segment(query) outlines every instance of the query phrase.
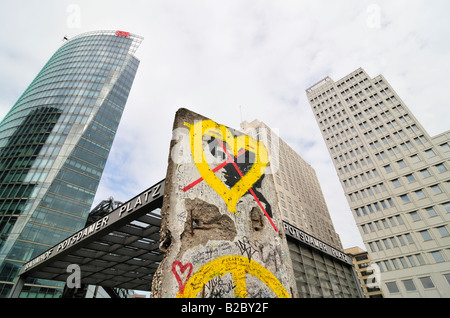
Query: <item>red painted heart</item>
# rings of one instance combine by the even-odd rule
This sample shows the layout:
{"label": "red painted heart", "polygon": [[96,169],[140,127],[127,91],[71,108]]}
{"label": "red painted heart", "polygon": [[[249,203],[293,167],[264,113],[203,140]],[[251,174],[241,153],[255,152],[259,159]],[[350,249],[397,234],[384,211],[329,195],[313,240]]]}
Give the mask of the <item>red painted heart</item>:
{"label": "red painted heart", "polygon": [[[179,286],[179,292],[183,294],[185,286],[191,276],[193,268],[193,266],[190,262],[184,265],[179,261],[174,261],[172,265],[172,270],[173,274],[174,274]],[[177,266],[178,267],[181,274],[185,274],[184,273],[189,267],[189,270],[187,274],[184,279],[181,278],[177,270]]]}

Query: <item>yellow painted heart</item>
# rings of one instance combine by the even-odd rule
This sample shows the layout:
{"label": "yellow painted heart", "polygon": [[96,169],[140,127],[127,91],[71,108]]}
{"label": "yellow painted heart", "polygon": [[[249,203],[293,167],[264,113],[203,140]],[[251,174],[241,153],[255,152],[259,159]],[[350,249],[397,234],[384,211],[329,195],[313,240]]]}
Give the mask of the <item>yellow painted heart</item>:
{"label": "yellow painted heart", "polygon": [[[253,185],[264,173],[269,160],[268,152],[263,143],[254,139],[247,135],[242,135],[235,137],[225,126],[218,124],[211,120],[196,121],[193,125],[188,125],[190,129],[190,143],[193,160],[201,176],[223,199],[227,205],[228,210],[233,213],[236,212],[236,205],[238,201]],[[211,169],[205,155],[203,145],[203,136],[206,134],[215,137],[223,146],[229,161],[231,156],[236,157],[242,148],[255,153],[255,161],[250,170],[244,175],[237,169],[241,176],[241,178],[234,186],[229,189],[223,182]]]}

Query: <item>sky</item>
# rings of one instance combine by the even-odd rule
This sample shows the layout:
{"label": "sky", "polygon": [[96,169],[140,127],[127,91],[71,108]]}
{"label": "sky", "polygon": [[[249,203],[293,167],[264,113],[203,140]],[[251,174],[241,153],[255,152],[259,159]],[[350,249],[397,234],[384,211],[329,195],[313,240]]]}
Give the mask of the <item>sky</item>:
{"label": "sky", "polygon": [[444,94],[450,86],[450,24],[448,20],[450,1],[392,0],[388,1],[340,0],[285,0],[281,1],[251,0],[205,0],[97,1],[3,0],[0,15],[0,118],[4,117],[51,56],[63,43],[63,38],[95,30],[122,30],[143,36],[144,40],[135,55],[141,62],[93,205],[111,196],[123,203],[165,178],[174,116],[177,109],[184,107],[232,128],[239,128],[242,120],[250,121],[258,119],[279,132],[280,136],[307,162],[315,169],[335,228],[345,248],[364,245],[304,91],[327,76],[337,81],[361,66],[372,78],[382,73],[432,137],[449,129],[450,108]]}

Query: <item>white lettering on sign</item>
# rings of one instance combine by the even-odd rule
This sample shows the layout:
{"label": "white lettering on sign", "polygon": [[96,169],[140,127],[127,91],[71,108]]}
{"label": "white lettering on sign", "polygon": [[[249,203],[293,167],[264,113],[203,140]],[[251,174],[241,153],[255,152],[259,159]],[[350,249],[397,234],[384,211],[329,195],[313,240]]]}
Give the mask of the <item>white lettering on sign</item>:
{"label": "white lettering on sign", "polygon": [[137,197],[127,203],[123,204],[119,209],[119,217],[122,217],[124,214],[133,212],[135,209],[140,207],[141,205],[146,204],[151,201],[157,196],[161,194],[160,193],[159,191],[161,186],[162,185],[158,184],[157,185],[151,188]]}
{"label": "white lettering on sign", "polygon": [[347,254],[343,253],[313,237],[308,234],[285,222],[283,222],[285,232],[290,236],[300,241],[318,249],[326,253],[347,263],[352,264],[351,258]]}
{"label": "white lettering on sign", "polygon": [[110,217],[106,216],[101,219],[80,231],[59,244],[58,243],[56,252],[59,252],[63,250],[84,238],[96,232],[107,225],[109,218]]}
{"label": "white lettering on sign", "polygon": [[36,264],[41,262],[45,260],[52,254],[53,250],[53,248],[51,248],[44,253],[32,260],[26,264],[25,265],[25,269],[29,269],[28,268],[33,266]]}

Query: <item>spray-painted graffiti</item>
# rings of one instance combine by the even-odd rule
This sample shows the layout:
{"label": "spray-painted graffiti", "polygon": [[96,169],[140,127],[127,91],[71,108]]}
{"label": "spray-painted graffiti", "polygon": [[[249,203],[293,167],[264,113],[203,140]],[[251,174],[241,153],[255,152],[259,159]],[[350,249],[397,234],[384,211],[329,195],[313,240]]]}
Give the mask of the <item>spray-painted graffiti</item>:
{"label": "spray-painted graffiti", "polygon": [[267,150],[262,142],[185,109],[177,111],[173,127],[174,131],[180,132],[183,128],[183,134],[176,133],[171,145],[164,200],[162,209],[161,236],[160,249],[166,253],[154,276],[152,297],[207,298],[252,297],[296,297],[294,276],[283,229],[277,227],[281,220]]}
{"label": "spray-painted graffiti", "polygon": [[[191,263],[187,263],[183,265],[180,261],[175,261],[172,265],[172,270],[173,274],[174,274],[179,286],[179,292],[182,293],[184,292],[184,289],[187,282],[191,276],[193,268],[193,266]],[[186,274],[185,273],[188,268],[188,270]],[[184,276],[183,278],[181,277]]]}
{"label": "spray-painted graffiti", "polygon": [[[185,123],[189,128],[190,134],[190,143],[193,160],[201,176],[201,177],[185,187],[182,191],[188,191],[202,181],[206,181],[225,201],[230,212],[236,212],[236,205],[239,199],[245,194],[250,193],[254,198],[267,217],[275,231],[278,231],[272,220],[272,212],[269,204],[265,200],[263,195],[252,188],[258,182],[260,183],[264,175],[265,168],[268,163],[268,153],[263,143],[255,140],[249,136],[245,135],[235,136],[228,130],[226,126],[220,125],[210,120],[199,121],[192,125]],[[223,158],[224,161],[212,169],[206,159],[204,152],[202,141],[204,135],[208,135],[211,138],[209,142],[210,150],[215,155]],[[224,168],[226,180],[224,183],[215,173]],[[262,205],[261,201],[264,202],[267,209]],[[216,142],[220,147],[213,146]]]}
{"label": "spray-painted graffiti", "polygon": [[237,255],[227,255],[218,258],[202,266],[188,281],[184,286],[183,290],[180,290],[176,298],[195,298],[199,293],[204,292],[205,288],[210,281],[217,277],[222,277],[226,274],[231,274],[233,283],[231,289],[229,284],[227,288],[234,290],[234,296],[240,298],[246,298],[248,294],[246,284],[246,275],[250,275],[256,278],[266,285],[278,298],[290,298],[289,294],[283,286],[271,272],[258,263],[245,257]]}

